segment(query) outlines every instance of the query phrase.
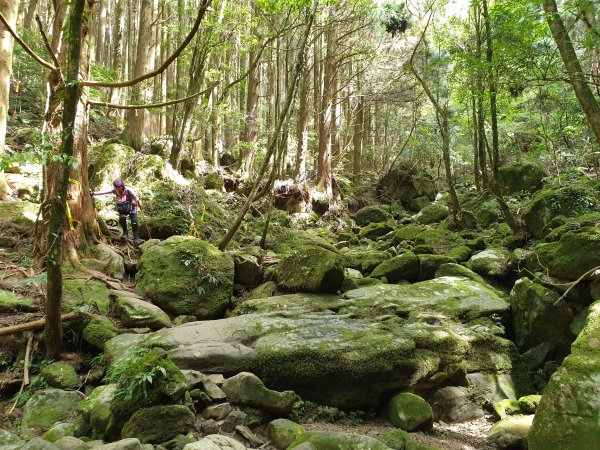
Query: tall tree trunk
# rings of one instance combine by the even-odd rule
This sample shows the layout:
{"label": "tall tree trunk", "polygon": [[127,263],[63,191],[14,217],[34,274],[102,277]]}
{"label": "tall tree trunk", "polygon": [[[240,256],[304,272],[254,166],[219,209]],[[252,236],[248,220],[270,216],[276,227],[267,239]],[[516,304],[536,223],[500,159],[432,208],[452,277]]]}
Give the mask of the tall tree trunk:
{"label": "tall tree trunk", "polygon": [[[149,52],[151,37],[151,25],[152,0],[141,0],[140,8],[137,45],[134,72],[133,74],[134,78],[142,75],[148,71],[148,66]],[[142,109],[128,110],[126,115],[127,123],[127,136],[128,144],[137,151],[140,151],[144,142],[144,130],[146,110]],[[147,88],[143,82],[131,88],[130,103],[134,104],[141,103],[147,99]]]}
{"label": "tall tree trunk", "polygon": [[[28,30],[32,30],[34,18],[38,4],[38,0],[30,0],[25,13],[23,21],[23,27]],[[20,0],[23,4],[26,0]],[[18,2],[19,0],[17,0],[17,4]]]}
{"label": "tall tree trunk", "polygon": [[[10,87],[10,82],[12,67],[13,40],[7,29],[0,23],[0,157],[4,154],[4,150],[8,115]],[[14,30],[16,26],[17,17],[18,11],[18,1],[12,0],[0,0],[0,11]],[[9,189],[5,179],[4,172],[0,170],[0,200],[7,200]]]}
{"label": "tall tree trunk", "polygon": [[[62,256],[64,227],[67,217],[65,209],[69,182],[69,172],[68,162],[58,163],[61,166],[57,172],[62,174],[56,190],[48,199],[50,224],[48,232],[47,276],[46,321],[45,331],[46,349],[46,357],[50,359],[58,359],[62,349],[62,332],[60,311],[62,295]],[[62,122],[63,123],[62,142],[60,152],[69,162],[74,153],[74,138],[76,117],[81,90],[78,82],[81,54],[82,24],[86,0],[72,0],[69,19],[68,46],[69,55],[67,68],[64,106]]]}
{"label": "tall tree trunk", "polygon": [[327,195],[331,195],[332,191],[331,160],[331,139],[333,108],[333,89],[334,61],[335,55],[333,51],[334,32],[330,17],[325,29],[326,49],[326,53],[323,72],[323,90],[320,104],[318,145],[317,185],[321,191]]}
{"label": "tall tree trunk", "polygon": [[586,81],[586,77],[578,58],[568,33],[557,9],[557,5],[555,0],[544,0],[543,6],[545,11],[548,24],[568,74],[570,82],[581,107],[585,114],[588,122],[593,131],[597,141],[600,145],[600,106]]}
{"label": "tall tree trunk", "polygon": [[363,140],[364,120],[364,99],[362,95],[357,97],[353,122],[354,120],[353,146],[352,171],[353,181],[355,185],[359,183],[361,174],[361,164]]}
{"label": "tall tree trunk", "polygon": [[[242,164],[242,172],[243,176],[250,176],[253,164],[254,150],[258,135],[258,116],[257,112],[259,100],[260,74],[261,67],[258,63],[250,72],[248,77],[246,101],[246,113],[244,119],[243,135],[241,140],[246,144],[241,147],[241,152],[240,156]],[[249,51],[248,58],[248,69],[257,56],[258,51],[255,46]]]}
{"label": "tall tree trunk", "polygon": [[488,10],[488,4],[487,0],[482,0],[483,10],[483,16],[486,33],[486,57],[488,77],[488,87],[490,95],[490,112],[491,120],[492,142],[492,172],[494,180],[496,180],[499,166],[499,146],[498,125],[497,102],[497,70],[494,63],[493,50],[492,33]]}
{"label": "tall tree trunk", "polygon": [[[123,2],[126,0],[115,0],[114,23],[113,45],[112,68],[118,76],[123,74],[123,37],[125,22],[125,15],[123,11]],[[115,103],[119,103],[120,95],[121,90],[111,88],[109,92],[109,101]]]}
{"label": "tall tree trunk", "polygon": [[299,90],[299,102],[300,100],[297,128],[297,147],[295,165],[294,178],[297,183],[304,183],[306,180],[306,168],[308,148],[309,127],[310,113],[309,107],[310,105],[310,92],[311,70],[310,56],[307,53],[307,61],[304,66],[301,82],[301,86]]}
{"label": "tall tree trunk", "polygon": [[106,65],[106,62],[104,56],[106,54],[105,49],[105,43],[107,16],[107,12],[109,0],[99,0],[100,8],[99,8],[96,26],[95,53],[95,61],[102,65]]}

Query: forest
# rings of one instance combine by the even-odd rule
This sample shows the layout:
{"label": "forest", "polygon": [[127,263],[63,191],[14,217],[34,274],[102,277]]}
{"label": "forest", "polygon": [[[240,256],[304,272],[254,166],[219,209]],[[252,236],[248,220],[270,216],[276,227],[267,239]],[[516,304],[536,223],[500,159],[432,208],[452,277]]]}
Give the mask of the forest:
{"label": "forest", "polygon": [[293,450],[600,450],[600,39],[600,2],[591,0],[0,0],[0,450]]}

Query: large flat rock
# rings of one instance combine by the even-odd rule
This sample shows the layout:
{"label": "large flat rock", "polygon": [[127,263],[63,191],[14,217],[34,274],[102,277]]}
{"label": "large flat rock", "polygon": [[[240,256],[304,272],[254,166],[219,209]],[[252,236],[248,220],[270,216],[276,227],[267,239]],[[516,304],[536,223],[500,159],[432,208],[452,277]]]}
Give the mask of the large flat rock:
{"label": "large flat rock", "polygon": [[514,354],[514,345],[504,337],[502,329],[491,320],[507,310],[508,304],[493,291],[468,279],[456,277],[444,277],[408,286],[383,285],[349,291],[345,297],[299,294],[255,300],[243,305],[236,313],[252,312],[225,319],[190,323],[143,336],[121,335],[109,341],[106,347],[112,358],[119,358],[141,345],[160,346],[168,350],[170,356],[181,369],[193,369],[208,373],[234,374],[243,371],[255,372],[270,388],[291,389],[306,397],[345,407],[373,406],[385,400],[389,394],[401,389],[426,390],[453,376],[473,372],[507,372],[511,370],[511,358]]}

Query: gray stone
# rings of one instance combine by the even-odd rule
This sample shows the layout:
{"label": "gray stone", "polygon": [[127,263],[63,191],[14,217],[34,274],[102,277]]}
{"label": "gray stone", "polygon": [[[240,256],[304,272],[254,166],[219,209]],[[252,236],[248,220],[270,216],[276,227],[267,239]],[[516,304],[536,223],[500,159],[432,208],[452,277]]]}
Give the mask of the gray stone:
{"label": "gray stone", "polygon": [[393,425],[406,431],[425,430],[430,430],[433,426],[433,414],[432,409],[428,403],[424,399],[417,395],[407,392],[403,392],[392,397],[388,404],[388,418]]}
{"label": "gray stone", "polygon": [[292,391],[277,392],[266,388],[261,380],[254,374],[247,372],[242,372],[228,379],[223,383],[222,388],[230,401],[234,403],[251,406],[281,415],[290,415],[300,402],[300,398]]}
{"label": "gray stone", "polygon": [[222,424],[222,430],[226,433],[233,433],[236,426],[246,424],[248,418],[247,414],[240,410],[234,409],[225,419]]}
{"label": "gray stone", "polygon": [[435,421],[442,421],[448,423],[458,423],[471,421],[484,416],[484,411],[476,404],[471,400],[468,388],[452,386],[449,386],[438,389],[429,400],[434,414]]}
{"label": "gray stone", "polygon": [[510,257],[510,252],[505,249],[488,249],[477,253],[470,258],[467,264],[468,267],[475,272],[481,275],[488,276],[503,276],[507,274]]}
{"label": "gray stone", "polygon": [[142,446],[140,441],[136,438],[127,438],[110,443],[99,446],[94,448],[97,450],[141,450]]}
{"label": "gray stone", "polygon": [[130,328],[141,327],[148,327],[155,330],[172,326],[169,316],[159,307],[138,297],[133,294],[120,291],[111,291],[111,295],[115,300],[116,312],[123,326]]}
{"label": "gray stone", "polygon": [[247,450],[247,448],[242,444],[234,439],[227,436],[219,435],[210,435],[198,441],[184,446],[184,450]]}
{"label": "gray stone", "polygon": [[0,446],[19,445],[21,445],[25,443],[25,441],[17,435],[3,429],[0,429]]}
{"label": "gray stone", "polygon": [[252,447],[258,447],[264,444],[264,441],[254,434],[247,426],[243,425],[239,425],[234,428]]}
{"label": "gray stone", "polygon": [[41,373],[42,376],[49,386],[59,389],[74,389],[79,387],[81,383],[73,366],[67,363],[61,362],[54,362],[42,368]]}
{"label": "gray stone", "polygon": [[216,421],[212,419],[209,419],[202,422],[201,427],[202,432],[207,435],[214,434],[218,434],[219,431],[219,427]]}
{"label": "gray stone", "polygon": [[[289,446],[289,450],[312,449],[332,449],[355,450],[391,450],[388,446],[378,439],[372,437],[346,432],[309,431],[303,434],[298,438]],[[313,446],[305,446],[310,443]]]}
{"label": "gray stone", "polygon": [[498,422],[489,430],[488,434],[491,442],[495,443],[500,448],[519,448],[514,446],[520,445],[526,449],[526,445],[522,443],[526,443],[532,424],[534,416],[532,415],[514,415],[512,416],[508,416]]}
{"label": "gray stone", "polygon": [[22,446],[21,446],[19,450],[59,450],[59,447],[54,444],[47,441],[39,437],[35,437],[26,443]]}
{"label": "gray stone", "polygon": [[210,405],[205,408],[202,412],[202,416],[207,419],[222,420],[230,414],[232,410],[230,403],[222,403],[220,404]]}
{"label": "gray stone", "polygon": [[159,443],[171,439],[180,434],[186,434],[193,426],[195,419],[194,415],[185,405],[161,405],[142,408],[134,412],[130,419],[124,424],[121,435],[124,438],[130,438],[137,437],[141,443]]}
{"label": "gray stone", "polygon": [[71,436],[65,436],[55,441],[55,445],[62,450],[83,450],[91,448],[91,445],[78,438]]}

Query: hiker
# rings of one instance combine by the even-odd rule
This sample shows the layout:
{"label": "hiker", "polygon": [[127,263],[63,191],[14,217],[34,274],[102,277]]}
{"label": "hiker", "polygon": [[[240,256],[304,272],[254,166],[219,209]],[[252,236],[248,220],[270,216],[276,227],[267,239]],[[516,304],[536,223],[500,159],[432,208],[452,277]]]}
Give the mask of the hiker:
{"label": "hiker", "polygon": [[92,196],[98,195],[115,194],[116,196],[116,207],[119,214],[119,222],[123,231],[120,238],[123,242],[128,238],[127,220],[127,216],[130,217],[133,236],[133,242],[135,246],[145,242],[139,238],[139,232],[137,220],[137,208],[141,206],[140,200],[133,190],[126,188],[123,182],[119,177],[113,181],[114,190],[99,192],[91,192]]}

